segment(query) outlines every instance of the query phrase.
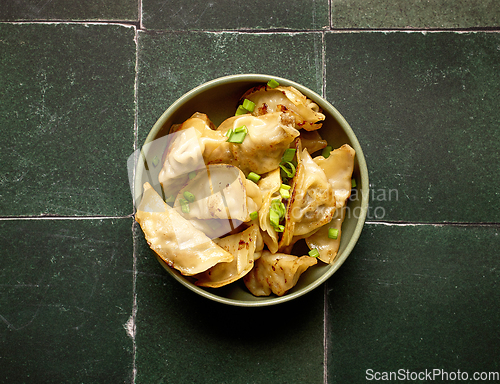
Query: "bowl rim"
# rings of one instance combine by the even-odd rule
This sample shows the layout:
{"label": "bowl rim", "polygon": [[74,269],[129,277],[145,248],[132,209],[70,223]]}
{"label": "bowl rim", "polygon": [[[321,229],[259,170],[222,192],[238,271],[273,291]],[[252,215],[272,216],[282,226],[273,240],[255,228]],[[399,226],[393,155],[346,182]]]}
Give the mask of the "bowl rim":
{"label": "bowl rim", "polygon": [[[212,87],[241,82],[267,83],[269,79],[275,79],[281,85],[294,87],[316,103],[324,110],[326,109],[337,121],[355,149],[361,180],[361,202],[360,211],[354,231],[346,247],[337,257],[334,264],[329,265],[326,271],[315,281],[300,289],[282,296],[272,296],[252,301],[233,299],[220,296],[195,285],[173,270],[155,253],[157,259],[167,271],[176,280],[195,293],[213,301],[228,305],[246,307],[260,307],[274,305],[290,301],[304,295],[313,290],[328,280],[340,267],[351,253],[359,238],[365,223],[368,209],[368,191],[369,187],[368,170],[362,149],[357,138],[349,124],[336,108],[323,97],[310,89],[296,82],[278,76],[262,74],[237,74],[218,77],[197,86],[185,93],[176,100],[162,113],[149,132],[142,146],[154,141],[168,119],[181,105]],[[138,162],[134,179],[134,186],[141,180],[142,172]]]}

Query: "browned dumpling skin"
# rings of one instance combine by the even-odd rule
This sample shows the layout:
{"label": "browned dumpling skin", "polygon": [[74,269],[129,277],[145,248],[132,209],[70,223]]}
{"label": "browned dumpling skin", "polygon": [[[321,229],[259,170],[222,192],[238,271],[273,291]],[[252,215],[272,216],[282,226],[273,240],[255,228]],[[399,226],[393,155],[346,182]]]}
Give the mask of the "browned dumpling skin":
{"label": "browned dumpling skin", "polygon": [[135,218],[139,224],[151,249],[169,266],[176,269],[184,275],[194,275],[205,271],[220,262],[230,262],[234,259],[233,255],[220,247],[202,232],[198,230],[175,210],[165,203],[157,192],[153,189],[149,183],[145,183],[143,196],[136,213]]}
{"label": "browned dumpling skin", "polygon": [[295,88],[293,87],[280,86],[273,88],[263,85],[248,90],[242,97],[242,100],[247,99],[255,103],[253,115],[258,116],[270,113],[281,112],[286,114],[293,118],[295,128],[309,131],[316,130],[322,127],[322,124],[325,119],[325,115],[321,112],[319,106]]}
{"label": "browned dumpling skin", "polygon": [[258,296],[268,296],[272,293],[278,296],[282,296],[295,286],[301,274],[309,268],[317,263],[317,259],[309,256],[296,256],[287,254],[279,253],[274,254],[264,249],[261,256],[255,263],[254,267],[243,279],[246,286],[253,295]]}
{"label": "browned dumpling skin", "polygon": [[206,164],[215,164],[219,163],[230,164],[238,167],[247,175],[251,172],[262,174],[272,171],[278,167],[284,152],[299,134],[299,131],[283,120],[281,112],[258,117],[248,114],[227,118],[216,130],[224,135],[229,129],[233,129],[244,126],[249,130],[241,144],[226,142],[221,144],[209,156],[205,157]]}
{"label": "browned dumpling skin", "polygon": [[[330,156],[326,159],[322,156],[318,156],[314,160],[324,171],[335,193],[337,211],[330,222],[318,230],[317,232],[306,238],[306,242],[310,249],[316,248],[319,253],[319,259],[326,263],[332,263],[335,259],[338,253],[342,231],[342,226],[345,216],[347,200],[351,193],[351,180],[354,168],[355,149],[346,144],[330,152]],[[337,239],[329,239],[328,234],[329,228],[338,229],[338,234]]]}
{"label": "browned dumpling skin", "polygon": [[197,280],[194,284],[205,287],[217,288],[231,283],[241,278],[251,271],[254,265],[254,261],[260,257],[263,247],[263,243],[257,223],[255,223],[242,232],[227,236],[223,238],[214,240],[219,246],[233,255],[235,259],[231,262],[227,262],[219,263],[202,273],[194,276]]}
{"label": "browned dumpling skin", "polygon": [[284,232],[279,244],[279,249],[282,250],[291,245],[294,237],[296,238],[312,232],[330,221],[336,209],[334,192],[323,170],[314,162],[306,149],[303,149],[299,156],[299,160],[296,174],[293,180],[291,198],[288,202],[286,216],[286,222]]}

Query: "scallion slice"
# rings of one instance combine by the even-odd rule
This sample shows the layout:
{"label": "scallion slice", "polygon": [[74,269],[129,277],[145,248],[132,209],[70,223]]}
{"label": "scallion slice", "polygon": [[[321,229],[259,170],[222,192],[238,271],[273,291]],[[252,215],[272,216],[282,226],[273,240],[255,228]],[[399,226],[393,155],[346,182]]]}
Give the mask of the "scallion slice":
{"label": "scallion slice", "polygon": [[181,206],[181,209],[183,213],[189,213],[190,211],[189,202],[185,199],[180,197],[179,202]]}
{"label": "scallion slice", "polygon": [[183,194],[184,198],[189,202],[193,202],[195,201],[195,197],[191,192],[187,191],[186,190]]}
{"label": "scallion slice", "polygon": [[155,156],[152,161],[152,164],[155,168],[158,165],[159,161],[159,160],[158,156]]}
{"label": "scallion slice", "polygon": [[328,145],[323,149],[322,154],[322,155],[325,159],[329,157],[330,155],[330,153],[333,149],[333,147],[329,145]]}
{"label": "scallion slice", "polygon": [[338,237],[338,229],[334,228],[329,228],[328,233],[328,238],[333,239],[337,239]]}
{"label": "scallion slice", "polygon": [[247,177],[247,179],[248,179],[254,182],[255,183],[256,183],[260,180],[261,176],[253,172],[250,172]]}
{"label": "scallion slice", "polygon": [[288,178],[293,178],[296,172],[296,168],[294,164],[290,161],[288,161],[281,164],[280,163],[280,167]]}
{"label": "scallion slice", "polygon": [[275,79],[272,79],[268,81],[267,86],[269,86],[271,88],[275,88],[280,85],[279,84]]}
{"label": "scallion slice", "polygon": [[165,200],[165,201],[167,204],[172,203],[175,201],[175,195],[172,195],[168,196]]}
{"label": "scallion slice", "polygon": [[244,105],[239,105],[236,111],[235,116],[241,115],[249,113],[248,110],[247,110],[242,106]]}
{"label": "scallion slice", "polygon": [[235,132],[233,131],[231,135],[229,137],[227,141],[232,143],[241,144],[245,138],[247,133],[243,131],[239,132]]}
{"label": "scallion slice", "polygon": [[319,256],[319,252],[318,250],[314,248],[315,249],[310,250],[308,253],[310,257],[317,257]]}
{"label": "scallion slice", "polygon": [[243,132],[248,133],[248,130],[246,126],[244,125],[241,126],[234,129],[235,134],[236,133]]}
{"label": "scallion slice", "polygon": [[357,186],[356,180],[354,179],[355,178],[351,179],[351,187],[354,188]]}
{"label": "scallion slice", "polygon": [[229,138],[233,133],[234,132],[232,128],[230,128],[230,129],[226,131],[225,136]]}
{"label": "scallion slice", "polygon": [[287,148],[284,153],[282,157],[281,162],[291,162],[293,159],[295,155],[296,151],[296,149],[292,148]]}
{"label": "scallion slice", "polygon": [[258,218],[258,211],[254,211],[249,214],[251,215],[249,215],[251,220],[254,220]]}
{"label": "scallion slice", "polygon": [[255,103],[248,99],[245,99],[243,102],[242,107],[249,112],[253,112],[255,107]]}
{"label": "scallion slice", "polygon": [[191,181],[194,177],[195,177],[197,173],[196,171],[191,171],[193,172],[189,172],[188,176]]}
{"label": "scallion slice", "polygon": [[[290,197],[290,191],[289,193],[290,186],[286,185],[287,184],[282,184],[279,191],[281,196],[285,199],[289,199]],[[284,188],[286,186],[289,188]]]}

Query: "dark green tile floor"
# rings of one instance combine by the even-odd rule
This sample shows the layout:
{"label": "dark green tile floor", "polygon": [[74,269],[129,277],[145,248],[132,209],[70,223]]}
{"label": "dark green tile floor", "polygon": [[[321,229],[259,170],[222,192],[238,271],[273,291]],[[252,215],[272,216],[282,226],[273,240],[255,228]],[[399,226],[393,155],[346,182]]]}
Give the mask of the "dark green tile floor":
{"label": "dark green tile floor", "polygon": [[[500,156],[498,151],[500,120],[500,5],[492,1],[359,1],[355,0],[215,2],[141,0],[130,1],[21,1],[6,2],[0,9],[0,125],[2,140],[0,155],[0,383],[360,383],[379,380],[383,372],[400,375],[393,382],[425,382],[431,372],[437,382],[457,382],[456,372],[472,382],[474,372],[483,373],[484,382],[499,382],[500,363],[500,259]],[[371,194],[368,221],[349,259],[327,283],[300,299],[274,307],[246,309],[213,303],[192,293],[173,280],[154,259],[133,217],[134,210],[128,184],[127,157],[140,146],[157,117],[177,98],[196,85],[223,75],[248,72],[265,73],[292,79],[323,95],[345,116],[360,140],[369,167]]]}

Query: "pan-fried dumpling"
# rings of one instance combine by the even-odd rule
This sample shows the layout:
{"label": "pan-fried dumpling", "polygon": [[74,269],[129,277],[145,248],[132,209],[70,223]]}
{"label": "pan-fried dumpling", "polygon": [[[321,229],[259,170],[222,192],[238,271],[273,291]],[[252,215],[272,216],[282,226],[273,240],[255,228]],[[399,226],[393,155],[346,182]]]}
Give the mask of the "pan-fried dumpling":
{"label": "pan-fried dumpling", "polygon": [[194,171],[205,169],[205,164],[204,157],[210,156],[210,153],[227,139],[220,132],[213,130],[214,126],[205,114],[196,113],[183,123],[172,127],[168,139],[168,144],[164,152],[163,165],[158,177],[160,183],[166,197],[177,194],[178,190],[189,180],[189,174]]}
{"label": "pan-fried dumpling", "polygon": [[[334,261],[339,249],[341,237],[342,224],[345,217],[346,207],[345,205],[339,209],[337,209],[330,223],[325,225],[313,234],[307,237],[306,238],[306,243],[310,249],[317,249],[319,253],[318,259],[328,264]],[[328,237],[330,227],[339,231],[336,239],[332,239]]]}
{"label": "pan-fried dumpling", "polygon": [[341,147],[330,152],[330,156],[326,159],[322,156],[315,157],[314,162],[324,171],[327,178],[334,191],[335,195],[337,208],[344,206],[351,193],[351,182],[354,166],[355,150],[347,144],[341,145]]}
{"label": "pan-fried dumpling", "polygon": [[299,134],[299,131],[282,119],[282,113],[275,113],[257,117],[248,114],[235,116],[226,119],[216,130],[224,134],[230,129],[235,129],[242,126],[246,127],[248,132],[241,144],[227,142],[223,143],[215,150],[210,155],[205,157],[207,164],[214,164],[221,163],[230,164],[238,167],[243,171],[245,175],[252,171],[258,174],[263,174],[272,171],[278,167],[284,152]]}
{"label": "pan-fried dumpling", "polygon": [[265,243],[271,252],[276,253],[278,250],[278,235],[277,233],[271,224],[270,220],[269,211],[272,201],[277,198],[281,199],[279,192],[281,184],[280,169],[278,168],[273,171],[265,175],[259,180],[258,185],[262,194],[262,205],[259,211],[259,222],[263,238]]}
{"label": "pan-fried dumpling", "polygon": [[194,276],[197,280],[194,284],[205,287],[217,288],[231,283],[239,279],[248,273],[254,267],[254,261],[260,257],[263,246],[262,238],[257,223],[255,223],[242,232],[227,236],[223,238],[214,240],[219,246],[229,252],[234,256],[234,261],[219,263],[199,275]]}
{"label": "pan-fried dumpling", "polygon": [[327,223],[331,220],[336,209],[334,192],[324,172],[313,160],[306,149],[303,149],[299,156],[299,160],[295,177],[293,179],[291,197],[288,203],[286,215],[286,222],[284,232],[279,245],[279,249],[283,249],[291,244],[294,236],[296,237],[309,233]]}
{"label": "pan-fried dumpling", "polygon": [[258,296],[268,296],[272,293],[281,296],[288,292],[291,288],[295,286],[301,274],[309,268],[317,263],[317,259],[309,256],[297,256],[280,253],[274,254],[264,249],[261,257],[255,261],[254,267],[243,279],[246,286],[253,295]]}
{"label": "pan-fried dumpling", "polygon": [[178,270],[184,275],[194,275],[205,271],[220,262],[231,262],[235,257],[223,249],[203,233],[198,230],[174,209],[167,205],[149,183],[145,183],[143,196],[136,213],[135,218],[140,225],[145,235],[146,240],[153,251],[170,266]]}
{"label": "pan-fried dumpling", "polygon": [[174,207],[185,217],[189,219],[193,218],[206,220],[213,219],[232,220],[234,221],[245,222],[250,220],[249,214],[254,211],[258,210],[261,203],[261,198],[258,186],[254,183],[246,179],[244,175],[238,168],[231,165],[223,164],[208,165],[208,172],[202,172],[198,174],[183,187],[179,192],[174,203]]}
{"label": "pan-fried dumpling", "polygon": [[311,154],[326,147],[327,145],[327,141],[322,139],[318,131],[309,131],[301,130],[299,138],[301,142],[302,148],[307,148],[309,153]]}
{"label": "pan-fried dumpling", "polygon": [[[325,225],[318,231],[312,235],[306,238],[306,243],[310,249],[316,248],[319,253],[319,259],[327,264],[333,262],[337,254],[340,244],[342,222],[344,221],[347,201],[351,193],[351,180],[354,167],[354,162],[355,152],[353,148],[346,144],[339,148],[331,151],[330,156],[326,159],[322,156],[318,156],[314,160],[324,171],[335,193],[337,211],[329,224]],[[337,239],[329,239],[328,232],[330,228],[338,229],[338,234]]]}
{"label": "pan-fried dumpling", "polygon": [[252,88],[242,96],[241,100],[247,99],[255,103],[253,115],[258,116],[276,112],[282,112],[287,114],[295,119],[295,128],[300,129],[302,128],[308,131],[320,129],[325,118],[325,115],[320,110],[319,106],[310,99],[309,99],[294,87],[279,86],[275,88],[271,88],[265,85]]}

